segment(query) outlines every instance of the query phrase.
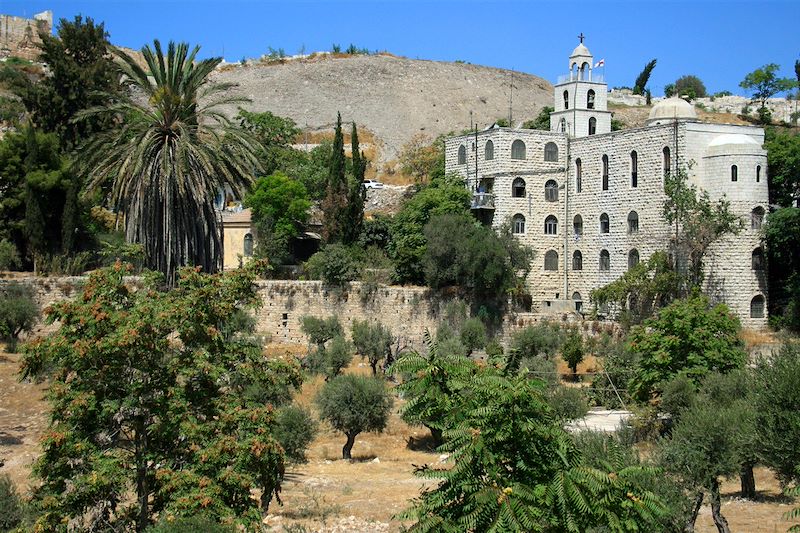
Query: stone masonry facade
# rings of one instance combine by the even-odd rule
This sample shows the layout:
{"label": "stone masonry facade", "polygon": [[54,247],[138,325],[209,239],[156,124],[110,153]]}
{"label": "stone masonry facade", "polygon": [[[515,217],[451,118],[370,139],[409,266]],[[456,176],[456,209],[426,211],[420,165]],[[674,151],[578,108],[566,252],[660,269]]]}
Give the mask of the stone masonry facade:
{"label": "stone masonry facade", "polygon": [[37,60],[40,52],[38,46],[41,42],[39,32],[50,34],[53,26],[53,15],[51,11],[47,11],[33,15],[32,19],[0,14],[0,59],[11,57],[17,57],[28,60]]}
{"label": "stone masonry facade", "polygon": [[[711,247],[705,259],[705,287],[714,300],[726,303],[740,318],[744,326],[758,329],[766,326],[766,287],[760,228],[768,211],[767,166],[763,129],[749,126],[698,123],[692,107],[679,99],[668,99],[654,107],[647,127],[611,132],[606,107],[607,86],[590,73],[572,70],[554,89],[553,132],[494,127],[446,140],[446,171],[460,173],[474,196],[473,211],[480,220],[497,228],[509,223],[517,238],[537,252],[527,282],[537,311],[587,311],[590,292],[620,277],[634,264],[648,259],[655,251],[666,250],[673,231],[663,219],[664,176],[678,169],[685,170],[691,183],[715,200],[725,198],[745,226],[738,235],[725,237]],[[581,43],[570,58],[571,68],[577,61],[591,67],[591,55]]]}

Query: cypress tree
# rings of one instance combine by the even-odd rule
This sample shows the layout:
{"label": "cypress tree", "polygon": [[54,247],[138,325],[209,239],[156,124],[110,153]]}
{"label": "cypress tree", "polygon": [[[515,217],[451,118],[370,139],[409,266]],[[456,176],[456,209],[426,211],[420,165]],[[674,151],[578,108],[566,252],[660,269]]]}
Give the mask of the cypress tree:
{"label": "cypress tree", "polygon": [[344,144],[341,126],[341,114],[338,112],[327,183],[326,194],[322,204],[324,218],[323,223],[323,237],[327,243],[338,242],[342,236],[343,211],[346,207],[348,196],[348,190],[346,172],[346,162],[344,152]]}
{"label": "cypress tree", "polygon": [[345,244],[352,244],[357,241],[362,229],[366,191],[363,185],[363,183],[367,162],[360,150],[356,124],[354,121],[352,127],[351,141],[352,163],[352,179],[349,185],[348,198],[342,230],[342,239]]}

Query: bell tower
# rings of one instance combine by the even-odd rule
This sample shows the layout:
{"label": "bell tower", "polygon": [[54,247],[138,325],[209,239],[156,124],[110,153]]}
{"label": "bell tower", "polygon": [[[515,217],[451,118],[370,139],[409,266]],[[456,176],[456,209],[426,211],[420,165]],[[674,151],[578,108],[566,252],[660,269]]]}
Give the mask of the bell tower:
{"label": "bell tower", "polygon": [[583,43],[584,35],[579,34],[579,44],[573,51],[569,58],[569,74],[560,76],[554,88],[554,112],[550,114],[551,131],[565,133],[572,137],[584,137],[590,135],[609,133],[611,129],[611,114],[607,109],[607,87],[603,76],[593,72],[593,55]]}

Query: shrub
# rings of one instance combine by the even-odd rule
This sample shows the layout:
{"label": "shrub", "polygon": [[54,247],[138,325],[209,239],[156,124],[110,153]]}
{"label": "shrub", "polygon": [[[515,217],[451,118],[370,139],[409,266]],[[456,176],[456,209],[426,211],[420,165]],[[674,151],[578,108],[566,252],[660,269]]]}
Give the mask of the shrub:
{"label": "shrub", "polygon": [[15,282],[11,283],[0,289],[0,339],[8,340],[8,349],[12,352],[16,351],[17,344],[20,334],[31,329],[39,317],[39,308],[34,299],[34,291],[30,286]]}
{"label": "shrub", "polygon": [[14,244],[9,241],[4,239],[5,240],[0,240],[0,271],[7,270],[17,269],[21,267],[21,262],[18,250]]}
{"label": "shrub", "polygon": [[585,394],[578,388],[560,386],[556,386],[550,393],[547,399],[557,419],[564,421],[568,421],[583,418],[587,413],[589,408]]}
{"label": "shrub", "polygon": [[308,446],[314,439],[318,430],[317,424],[308,410],[301,406],[295,405],[289,405],[280,408],[276,413],[276,420],[275,437],[283,448],[288,461],[295,463],[307,463],[307,458],[305,453]]}
{"label": "shrub", "polygon": [[201,531],[204,533],[235,533],[239,530],[234,526],[230,524],[222,524],[210,517],[201,516],[181,517],[166,517],[153,526],[147,529],[147,533],[196,533]]}
{"label": "shrub", "polygon": [[342,370],[348,366],[352,360],[354,353],[354,348],[352,344],[345,340],[344,336],[338,335],[333,338],[328,346],[320,346],[314,351],[309,354],[306,361],[306,365],[312,373],[321,374],[325,376],[326,382],[340,374]]}
{"label": "shrub", "polygon": [[563,333],[558,325],[546,321],[535,325],[529,326],[515,333],[512,338],[511,348],[519,353],[520,357],[525,358],[531,358],[541,355],[548,358],[556,354],[563,341]]}
{"label": "shrub", "polygon": [[337,335],[343,335],[343,330],[341,324],[337,316],[333,315],[325,319],[322,319],[307,315],[301,318],[301,331],[308,336],[310,342],[318,346],[322,346]]}
{"label": "shrub", "polygon": [[307,271],[313,279],[320,279],[326,284],[335,287],[343,287],[359,277],[359,266],[351,249],[341,244],[331,244],[325,246],[322,250],[314,254],[305,265]]}
{"label": "shrub", "polygon": [[573,377],[577,378],[577,366],[584,360],[584,345],[582,336],[578,333],[572,330],[567,336],[562,347],[562,357],[573,373]]}
{"label": "shrub", "polygon": [[328,421],[336,430],[345,433],[347,440],[342,450],[342,459],[352,459],[351,452],[357,435],[363,432],[381,432],[386,427],[393,400],[383,380],[377,378],[353,375],[343,375],[335,378],[323,386],[316,398],[321,418]]}
{"label": "shrub", "polygon": [[23,503],[11,478],[6,473],[0,476],[0,531],[4,532],[13,530],[21,525],[24,515]]}

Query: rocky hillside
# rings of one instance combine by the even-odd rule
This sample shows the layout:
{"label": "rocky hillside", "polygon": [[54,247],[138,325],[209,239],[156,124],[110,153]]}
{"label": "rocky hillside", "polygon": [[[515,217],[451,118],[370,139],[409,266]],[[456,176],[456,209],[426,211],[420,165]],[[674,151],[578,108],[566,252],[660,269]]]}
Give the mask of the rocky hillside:
{"label": "rocky hillside", "polygon": [[[373,133],[378,148],[380,164],[395,159],[402,148],[415,134],[422,132],[433,138],[440,134],[469,128],[471,111],[476,122],[483,127],[508,114],[511,71],[467,64],[406,59],[389,55],[365,55],[337,57],[321,55],[311,58],[269,63],[252,62],[245,65],[225,65],[214,75],[217,81],[238,83],[239,92],[252,100],[249,108],[256,111],[270,111],[278,115],[292,118],[299,126],[313,132],[331,130],[337,111],[341,111],[343,121],[354,121]],[[539,77],[516,72],[513,76],[513,114],[515,122],[534,118],[542,106],[551,105],[552,85]]]}

